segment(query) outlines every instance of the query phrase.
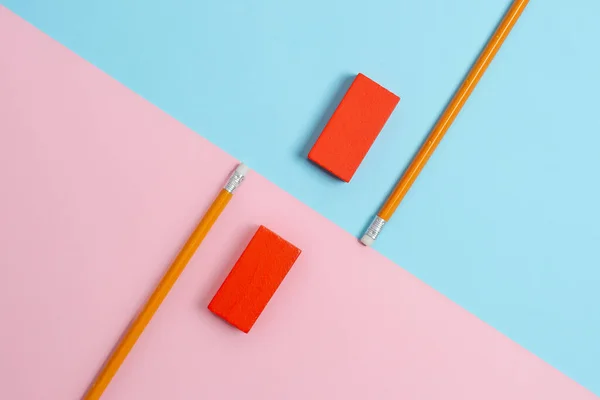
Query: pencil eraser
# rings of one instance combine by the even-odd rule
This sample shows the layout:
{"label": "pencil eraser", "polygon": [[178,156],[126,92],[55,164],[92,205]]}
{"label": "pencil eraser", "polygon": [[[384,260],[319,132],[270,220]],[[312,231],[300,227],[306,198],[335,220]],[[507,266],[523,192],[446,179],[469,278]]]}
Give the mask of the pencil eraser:
{"label": "pencil eraser", "polygon": [[307,156],[310,160],[345,182],[349,182],[358,168],[401,98],[360,73],[356,77]]}
{"label": "pencil eraser", "polygon": [[260,226],[208,306],[209,310],[243,332],[248,333],[257,320],[302,251],[265,227]]}

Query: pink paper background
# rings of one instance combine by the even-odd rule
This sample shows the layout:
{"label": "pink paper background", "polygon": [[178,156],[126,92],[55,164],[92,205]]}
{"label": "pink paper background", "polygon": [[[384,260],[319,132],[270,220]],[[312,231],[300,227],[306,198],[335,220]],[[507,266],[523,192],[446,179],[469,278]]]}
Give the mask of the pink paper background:
{"label": "pink paper background", "polygon": [[[253,172],[225,211],[106,392],[105,399],[480,399],[596,399],[594,395],[372,250],[360,246],[356,239]],[[79,399],[130,320],[220,188],[237,161],[0,6],[0,274],[0,399]],[[304,252],[249,335],[244,335],[212,315],[205,307],[259,224],[265,225],[301,248]]]}

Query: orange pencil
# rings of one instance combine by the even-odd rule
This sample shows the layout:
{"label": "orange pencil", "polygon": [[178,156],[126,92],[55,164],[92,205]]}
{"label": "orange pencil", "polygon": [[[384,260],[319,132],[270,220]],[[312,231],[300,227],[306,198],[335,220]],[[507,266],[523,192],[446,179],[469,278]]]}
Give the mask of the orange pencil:
{"label": "orange pencil", "polygon": [[115,349],[108,359],[85,395],[83,400],[95,400],[99,399],[157,310],[197,249],[230,200],[234,191],[241,183],[249,169],[244,164],[240,164],[232,175],[202,219],[170,267],[141,311],[132,323]]}
{"label": "orange pencil", "polygon": [[380,233],[384,225],[391,217],[429,159],[467,100],[523,11],[529,0],[515,0],[507,12],[503,19],[451,101],[448,105],[419,151],[416,155],[389,197],[384,204],[360,241],[367,246],[371,246]]}

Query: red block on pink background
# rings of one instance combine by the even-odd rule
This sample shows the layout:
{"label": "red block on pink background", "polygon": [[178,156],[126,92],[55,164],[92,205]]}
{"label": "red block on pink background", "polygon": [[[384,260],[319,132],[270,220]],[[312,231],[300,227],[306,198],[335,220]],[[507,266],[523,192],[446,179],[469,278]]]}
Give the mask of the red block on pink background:
{"label": "red block on pink background", "polygon": [[301,252],[299,249],[264,226],[260,226],[257,231],[214,297],[209,305],[211,311],[242,331],[248,333],[282,282]]}

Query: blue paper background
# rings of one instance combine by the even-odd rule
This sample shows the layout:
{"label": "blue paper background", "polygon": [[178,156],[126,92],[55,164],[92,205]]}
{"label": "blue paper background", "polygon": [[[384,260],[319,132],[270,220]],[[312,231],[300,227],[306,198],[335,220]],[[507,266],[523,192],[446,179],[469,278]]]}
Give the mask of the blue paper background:
{"label": "blue paper background", "polygon": [[[511,2],[507,0],[344,0],[262,1],[129,0],[4,0],[4,5],[271,180],[349,232],[359,236],[427,134]],[[600,395],[600,122],[598,109],[600,88],[600,3],[596,0],[533,0],[456,121],[375,246],[379,251],[488,323],[596,393]],[[305,153],[355,73],[363,72],[403,98],[350,185],[338,182],[307,162]]]}

